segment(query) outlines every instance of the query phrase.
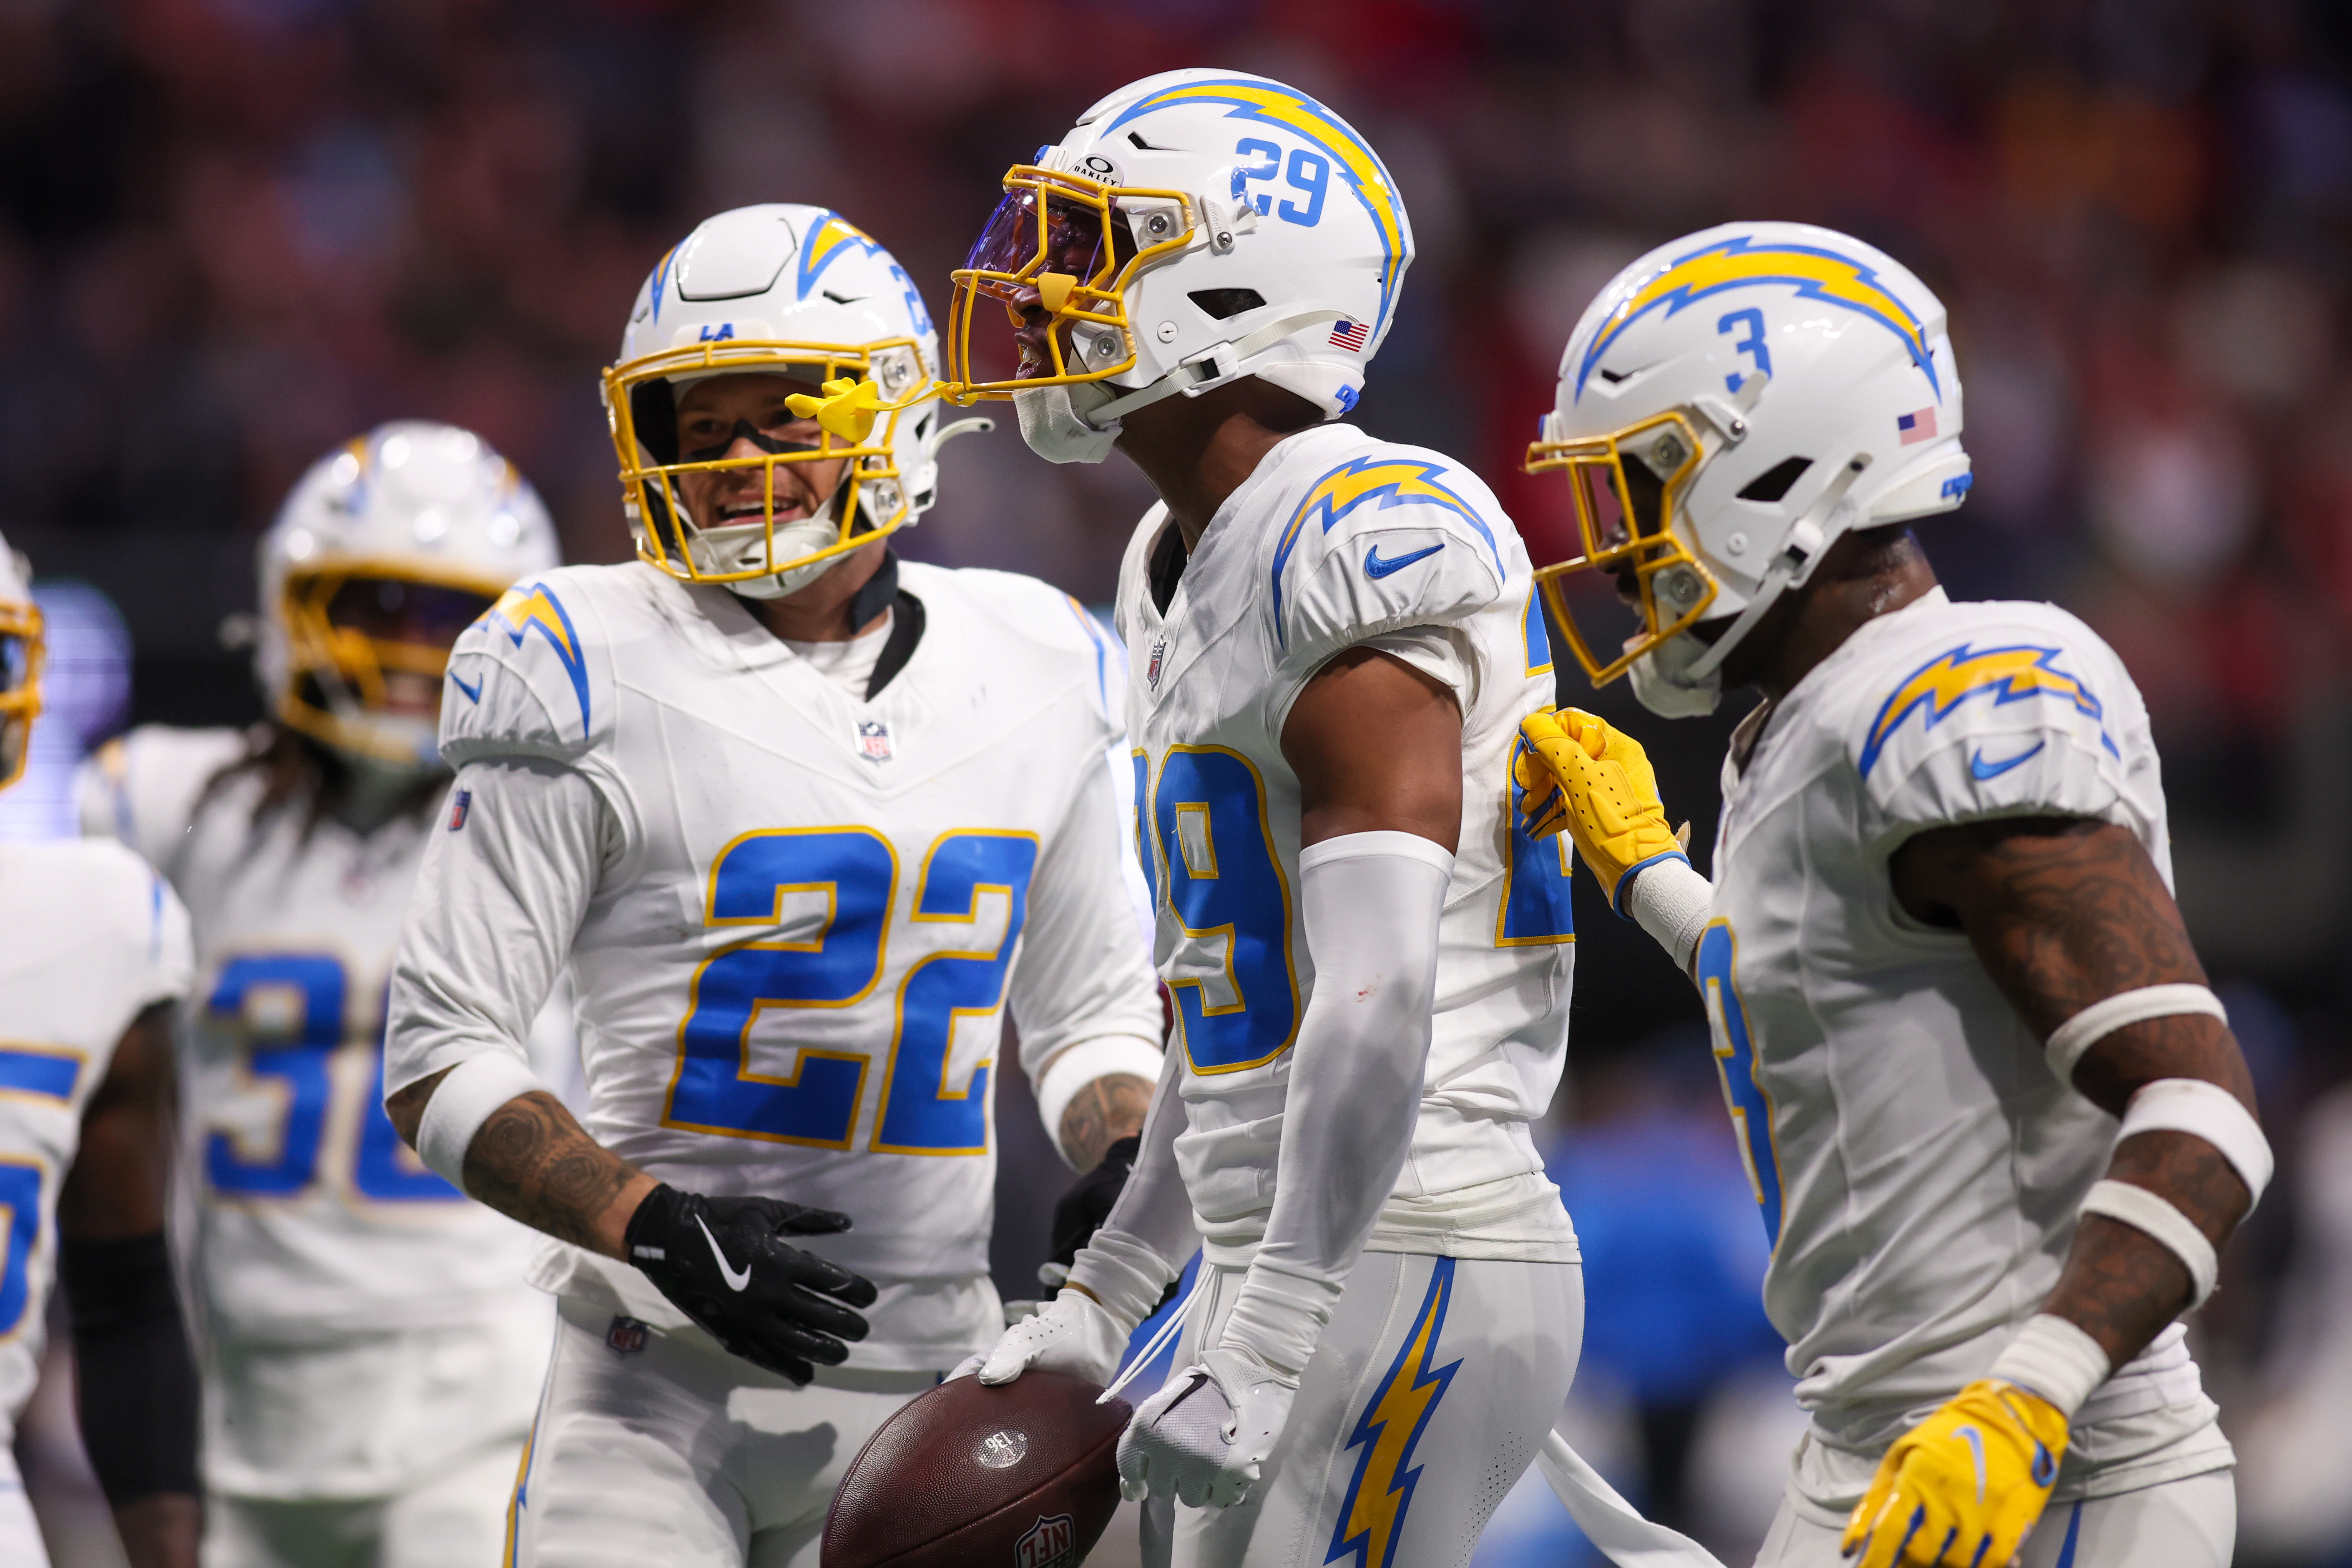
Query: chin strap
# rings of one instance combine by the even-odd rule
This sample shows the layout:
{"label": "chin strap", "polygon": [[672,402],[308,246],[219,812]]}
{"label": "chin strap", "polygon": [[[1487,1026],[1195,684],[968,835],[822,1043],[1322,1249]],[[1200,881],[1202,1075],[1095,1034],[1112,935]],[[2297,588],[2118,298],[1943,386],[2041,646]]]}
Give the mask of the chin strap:
{"label": "chin strap", "polygon": [[1326,322],[1347,319],[1341,311],[1318,307],[1278,318],[1237,339],[1213,346],[1181,362],[1175,369],[1143,388],[1126,394],[1086,414],[1086,421],[1098,429],[1129,413],[1179,393],[1195,396],[1244,374],[1241,364],[1301,331]]}
{"label": "chin strap", "polygon": [[1788,589],[1803,584],[1832,542],[1853,526],[1852,510],[1844,499],[1869,463],[1866,457],[1847,465],[1804,514],[1791,524],[1755,594],[1724,634],[1681,672],[1691,680],[1703,680],[1717,672],[1729,654]]}

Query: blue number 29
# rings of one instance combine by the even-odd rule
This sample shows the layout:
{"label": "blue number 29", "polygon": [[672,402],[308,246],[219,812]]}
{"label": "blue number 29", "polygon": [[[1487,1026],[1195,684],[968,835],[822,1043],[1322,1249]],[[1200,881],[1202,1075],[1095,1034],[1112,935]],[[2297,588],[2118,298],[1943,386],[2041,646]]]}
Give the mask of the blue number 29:
{"label": "blue number 29", "polygon": [[1319,224],[1328,193],[1331,166],[1329,159],[1303,148],[1293,149],[1288,155],[1286,184],[1306,195],[1305,205],[1286,198],[1276,210],[1272,195],[1264,192],[1251,195],[1246,187],[1251,182],[1270,181],[1286,171],[1282,148],[1276,143],[1258,138],[1246,138],[1236,143],[1235,155],[1263,156],[1263,163],[1234,169],[1232,195],[1237,199],[1248,199],[1256,213],[1263,216],[1271,214],[1297,226],[1312,227]]}
{"label": "blue number 29", "polygon": [[1213,746],[1175,746],[1161,763],[1150,826],[1164,871],[1163,896],[1183,935],[1222,961],[1214,975],[1169,979],[1182,1041],[1192,1070],[1204,1074],[1242,1070],[1271,1060],[1290,1046],[1296,1034],[1300,1006],[1291,950],[1289,893],[1270,842],[1263,783],[1254,766],[1237,752]]}
{"label": "blue number 29", "polygon": [[1695,968],[1709,1023],[1719,1074],[1739,1150],[1764,1220],[1769,1244],[1776,1247],[1782,1218],[1783,1193],[1772,1133],[1772,1105],[1756,1075],[1757,1060],[1746,1010],[1735,985],[1736,940],[1730,926],[1719,919],[1706,928],[1699,943]]}

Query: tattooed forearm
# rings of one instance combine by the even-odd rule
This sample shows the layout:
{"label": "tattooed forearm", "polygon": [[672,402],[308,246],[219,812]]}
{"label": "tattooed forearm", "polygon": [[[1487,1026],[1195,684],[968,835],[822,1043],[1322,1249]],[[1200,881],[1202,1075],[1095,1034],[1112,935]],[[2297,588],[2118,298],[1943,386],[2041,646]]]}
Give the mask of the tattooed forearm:
{"label": "tattooed forearm", "polygon": [[[2192,1284],[2188,1270],[2174,1254],[2144,1232],[2103,1215],[2090,1215],[2082,1220],[2058,1285],[2043,1309],[2073,1321],[2098,1342],[2116,1367],[2133,1358],[2189,1304]],[[2250,1194],[2242,1181],[2213,1145],[2190,1134],[2166,1131],[2139,1133],[2119,1145],[2108,1175],[2164,1194],[2220,1248],[2250,1205]]]}
{"label": "tattooed forearm", "polygon": [[[1963,930],[1987,972],[2038,1039],[2094,1002],[2142,986],[2206,981],[2175,902],[2138,841],[2119,826],[2085,819],[2025,818],[1981,822],[1923,833],[1899,847],[1889,867],[1894,893],[1906,910],[1923,921]],[[2090,1332],[2117,1367],[2132,1358],[2189,1303],[2189,1270],[2170,1250],[2137,1228],[2095,1215],[2080,1222],[2059,1283],[2044,1306]],[[2140,1088],[2162,1079],[2200,1079],[2231,1090],[2252,1110],[2254,1097],[2242,1054],[2224,1024],[2193,1014],[2139,1022],[2105,1036],[2075,1066],[2074,1087],[2112,1114],[2121,1115]],[[2213,1143],[2190,1134],[2164,1131],[2137,1133],[2116,1147],[2106,1174],[2160,1194],[2188,1216],[2219,1249],[2251,1205],[2250,1190]]]}
{"label": "tattooed forearm", "polygon": [[[2207,981],[2176,905],[2137,839],[2117,826],[2081,818],[2008,818],[1932,830],[1905,842],[1889,866],[1894,892],[1907,912],[1927,923],[1964,930],[1985,969],[2036,1037],[2042,1038],[2094,1001],[2146,985]],[[2077,1068],[2076,1088],[2116,1115],[2139,1086],[2160,1077],[2197,1077],[2217,1082],[2253,1103],[2242,1056],[2226,1028],[2211,1018],[2191,1016],[2154,1020],[2113,1034]]]}
{"label": "tattooed forearm", "polygon": [[[561,1102],[544,1091],[520,1096],[499,1107],[482,1125],[466,1152],[463,1184],[470,1195],[521,1223],[562,1239],[614,1258],[624,1257],[621,1237],[637,1203],[656,1184],[590,1138]],[[444,1074],[436,1074],[390,1096],[385,1106],[394,1126],[414,1147],[425,1106]]]}
{"label": "tattooed forearm", "polygon": [[1151,1081],[1132,1074],[1108,1074],[1082,1087],[1064,1111],[1059,1130],[1062,1144],[1077,1170],[1087,1171],[1098,1164],[1110,1143],[1139,1133],[1155,1088]]}

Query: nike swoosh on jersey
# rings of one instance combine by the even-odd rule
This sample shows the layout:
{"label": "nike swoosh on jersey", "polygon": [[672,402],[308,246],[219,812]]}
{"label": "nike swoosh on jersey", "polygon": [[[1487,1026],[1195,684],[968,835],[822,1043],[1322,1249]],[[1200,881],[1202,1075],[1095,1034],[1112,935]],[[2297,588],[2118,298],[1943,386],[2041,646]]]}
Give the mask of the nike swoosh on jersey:
{"label": "nike swoosh on jersey", "polygon": [[1997,763],[1988,763],[1984,761],[1980,747],[1970,758],[1969,766],[1972,776],[1979,781],[1990,780],[2016,767],[2038,753],[2047,745],[2045,741],[2017,755]]}
{"label": "nike swoosh on jersey", "polygon": [[698,1227],[701,1229],[717,1260],[722,1277],[730,1289],[739,1292],[746,1289],[752,1276],[748,1266],[739,1272],[731,1267],[724,1252],[700,1216],[697,1215]]}
{"label": "nike swoosh on jersey", "polygon": [[450,680],[472,701],[478,703],[483,685],[481,681],[469,686],[452,670],[449,674]]}
{"label": "nike swoosh on jersey", "polygon": [[1364,568],[1369,578],[1380,579],[1441,551],[1444,546],[1442,541],[1438,543],[1400,556],[1386,558],[1380,556],[1376,543],[1368,548],[1364,561]]}

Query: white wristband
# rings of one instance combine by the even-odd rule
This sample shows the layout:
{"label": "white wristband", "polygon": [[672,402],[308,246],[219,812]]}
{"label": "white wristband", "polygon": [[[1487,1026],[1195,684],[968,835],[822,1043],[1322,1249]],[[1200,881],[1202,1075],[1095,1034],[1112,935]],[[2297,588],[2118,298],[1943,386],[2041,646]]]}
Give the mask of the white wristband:
{"label": "white wristband", "polygon": [[2192,1289],[2189,1311],[2203,1304],[2214,1289],[2218,1275],[2218,1258],[2215,1248],[2200,1228],[2168,1199],[2142,1186],[2105,1178],[2093,1185],[2081,1208],[2084,1215],[2101,1215],[2142,1231],[2170,1251],[2181,1261],[2190,1276]]}
{"label": "white wristband", "polygon": [[1683,858],[1674,857],[1651,863],[1635,879],[1627,895],[1628,910],[1642,929],[1656,940],[1681,970],[1687,973],[1695,949],[1706,926],[1713,896],[1713,885]]}
{"label": "white wristband", "polygon": [[493,1050],[470,1058],[449,1069],[434,1089],[420,1121],[416,1148],[424,1164],[462,1190],[465,1156],[479,1129],[500,1106],[524,1094],[551,1089],[522,1059],[503,1050]]}
{"label": "white wristband", "polygon": [[1093,1297],[1119,1326],[1122,1332],[1129,1333],[1157,1308],[1168,1285],[1178,1278],[1181,1269],[1146,1243],[1127,1233],[1107,1226],[1097,1229],[1076,1256],[1066,1281]]}
{"label": "white wristband", "polygon": [[2071,1420],[2086,1399],[2113,1372],[2107,1354],[2087,1332],[2068,1319],[2044,1312],[2029,1319],[2013,1340],[1995,1360],[1987,1375],[2021,1385],[2053,1405]]}
{"label": "white wristband", "polygon": [[2052,1071],[2061,1083],[2072,1087],[2074,1070],[2084,1054],[2100,1040],[2121,1028],[2155,1018],[2183,1015],[2206,1015],[2227,1023],[2226,1010],[2209,986],[2186,983],[2151,985],[2120,993],[2088,1005],[2059,1026],[2045,1044],[2045,1054]]}
{"label": "white wristband", "polygon": [[2235,1096],[2216,1083],[2196,1079],[2166,1079],[2145,1084],[2128,1102],[2116,1142],[2152,1131],[2178,1131],[2208,1142],[2228,1161],[2250,1190],[2252,1203],[2258,1203],[2273,1172],[2273,1152],[2256,1120]]}

